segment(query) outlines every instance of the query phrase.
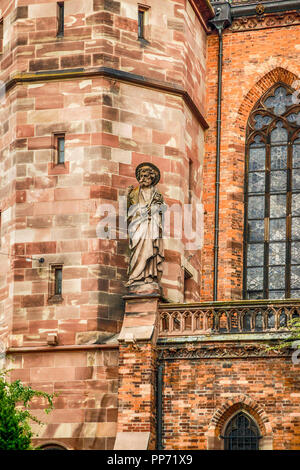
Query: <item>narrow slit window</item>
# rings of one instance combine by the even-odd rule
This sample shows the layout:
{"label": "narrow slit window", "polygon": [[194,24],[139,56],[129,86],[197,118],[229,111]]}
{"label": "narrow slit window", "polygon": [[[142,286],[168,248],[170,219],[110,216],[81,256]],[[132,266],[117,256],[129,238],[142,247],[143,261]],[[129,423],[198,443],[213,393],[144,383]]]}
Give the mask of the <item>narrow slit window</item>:
{"label": "narrow slit window", "polygon": [[58,13],[58,27],[57,36],[61,37],[64,36],[64,2],[59,2],[57,3]]}
{"label": "narrow slit window", "polygon": [[189,190],[188,194],[189,198],[189,203],[191,203],[192,195],[192,191],[193,173],[193,162],[190,158],[189,161],[189,169],[188,180]]}
{"label": "narrow slit window", "polygon": [[60,266],[58,266],[54,268],[54,279],[55,283],[54,288],[54,295],[59,296],[63,295],[62,294],[62,267]]}
{"label": "narrow slit window", "polygon": [[65,162],[65,135],[63,134],[55,135],[55,150],[56,154],[55,161],[56,164],[64,164]]}
{"label": "narrow slit window", "polygon": [[58,164],[63,164],[65,161],[65,137],[63,136],[59,137],[58,138]]}
{"label": "narrow slit window", "polygon": [[50,266],[49,292],[49,296],[48,301],[50,304],[55,303],[59,303],[63,301],[62,294],[62,275],[63,265],[56,265],[56,264]]}
{"label": "narrow slit window", "polygon": [[138,11],[138,38],[140,39],[144,39],[145,15],[145,10],[141,8],[139,8]]}
{"label": "narrow slit window", "polygon": [[3,52],[3,35],[4,31],[3,24],[3,18],[1,18],[0,21],[0,54],[4,53]]}

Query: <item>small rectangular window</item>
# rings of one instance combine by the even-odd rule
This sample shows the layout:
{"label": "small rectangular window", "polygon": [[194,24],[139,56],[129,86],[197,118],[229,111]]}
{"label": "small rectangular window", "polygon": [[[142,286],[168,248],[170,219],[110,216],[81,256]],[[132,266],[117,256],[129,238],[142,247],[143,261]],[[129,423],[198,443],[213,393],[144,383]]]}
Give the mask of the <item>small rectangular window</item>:
{"label": "small rectangular window", "polygon": [[145,10],[140,8],[138,10],[138,38],[140,39],[144,39],[144,34],[145,16]]}
{"label": "small rectangular window", "polygon": [[58,11],[58,27],[57,36],[60,37],[64,36],[64,2],[59,2],[57,3]]}
{"label": "small rectangular window", "polygon": [[149,13],[150,7],[146,5],[138,5],[138,39],[143,40],[144,41],[141,41],[147,43],[149,39]]}
{"label": "small rectangular window", "polygon": [[54,134],[54,146],[55,152],[54,163],[58,165],[60,164],[64,164],[65,162],[65,134]]}
{"label": "small rectangular window", "polygon": [[54,295],[62,296],[62,266],[58,266],[54,268],[55,274],[54,272],[55,286]]}
{"label": "small rectangular window", "polygon": [[60,302],[63,300],[62,297],[62,274],[63,266],[61,265],[56,265],[56,264],[50,266],[50,275],[49,296],[49,302],[51,303]]}
{"label": "small rectangular window", "polygon": [[191,203],[192,197],[193,179],[193,162],[190,158],[189,160],[189,165],[188,182],[188,187],[189,191],[188,193],[189,203]]}
{"label": "small rectangular window", "polygon": [[65,150],[65,138],[64,136],[60,136],[57,140],[57,160],[58,164],[63,164],[65,160],[65,154],[64,156]]}
{"label": "small rectangular window", "polygon": [[3,23],[3,18],[1,18],[0,21],[0,54],[4,53],[3,52],[3,36],[4,32]]}

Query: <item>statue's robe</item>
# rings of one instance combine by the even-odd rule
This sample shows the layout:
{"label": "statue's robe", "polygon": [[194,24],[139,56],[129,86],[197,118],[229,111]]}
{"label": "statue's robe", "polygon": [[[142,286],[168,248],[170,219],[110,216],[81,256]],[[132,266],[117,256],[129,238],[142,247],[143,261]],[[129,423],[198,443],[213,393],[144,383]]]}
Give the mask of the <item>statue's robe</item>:
{"label": "statue's robe", "polygon": [[162,272],[162,265],[164,258],[163,254],[162,225],[162,209],[164,209],[163,198],[161,194],[155,187],[145,188],[138,186],[130,191],[128,195],[128,225],[130,254],[130,261],[128,269],[128,286],[135,282],[156,282],[160,280]]}

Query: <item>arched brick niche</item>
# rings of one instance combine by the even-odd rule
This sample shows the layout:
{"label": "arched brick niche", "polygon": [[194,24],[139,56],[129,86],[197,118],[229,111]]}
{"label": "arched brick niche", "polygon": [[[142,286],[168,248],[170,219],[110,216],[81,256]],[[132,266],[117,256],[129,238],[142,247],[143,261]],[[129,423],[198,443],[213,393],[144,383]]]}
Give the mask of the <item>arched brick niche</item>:
{"label": "arched brick niche", "polygon": [[249,415],[256,423],[260,431],[262,438],[259,445],[260,450],[273,450],[273,439],[271,426],[268,418],[265,412],[254,400],[246,396],[240,395],[228,401],[223,405],[217,409],[212,418],[207,433],[207,450],[224,450],[224,441],[221,437],[224,433],[226,427],[230,419],[238,412],[242,411]]}

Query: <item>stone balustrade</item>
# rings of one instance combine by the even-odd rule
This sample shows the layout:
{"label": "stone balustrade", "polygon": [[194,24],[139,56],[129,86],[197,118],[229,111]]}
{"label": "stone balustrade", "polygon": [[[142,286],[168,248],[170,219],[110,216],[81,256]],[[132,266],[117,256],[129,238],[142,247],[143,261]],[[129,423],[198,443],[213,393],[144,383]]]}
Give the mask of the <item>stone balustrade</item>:
{"label": "stone balustrade", "polygon": [[160,314],[160,320],[159,335],[164,337],[167,336],[179,336],[212,334],[274,332],[287,330],[288,322],[294,318],[299,318],[300,312],[300,300],[290,299],[285,300],[255,300],[219,302],[208,302],[188,304],[160,304],[159,310]]}

